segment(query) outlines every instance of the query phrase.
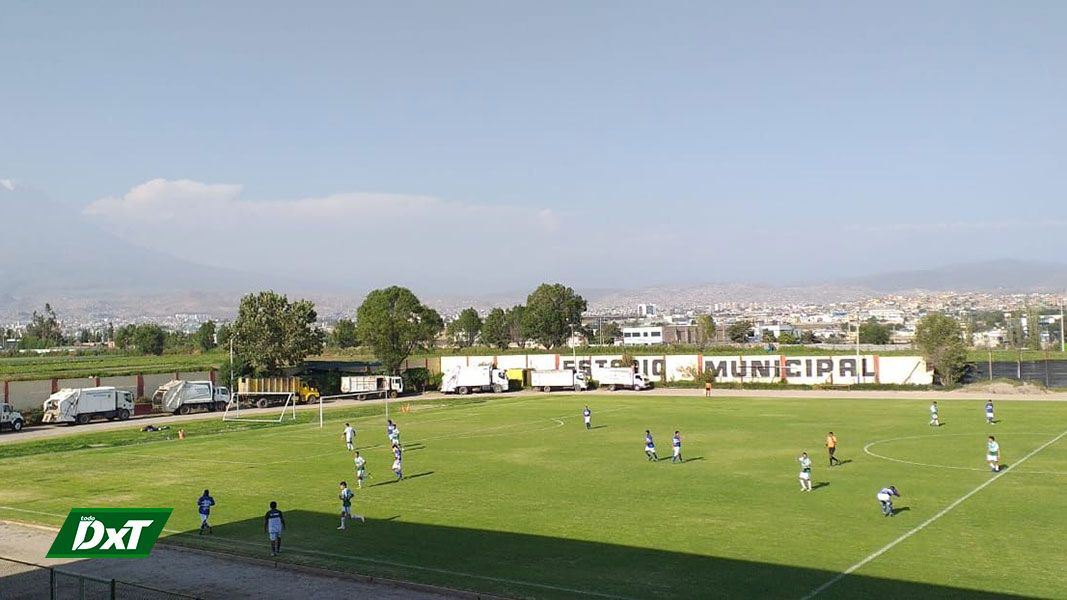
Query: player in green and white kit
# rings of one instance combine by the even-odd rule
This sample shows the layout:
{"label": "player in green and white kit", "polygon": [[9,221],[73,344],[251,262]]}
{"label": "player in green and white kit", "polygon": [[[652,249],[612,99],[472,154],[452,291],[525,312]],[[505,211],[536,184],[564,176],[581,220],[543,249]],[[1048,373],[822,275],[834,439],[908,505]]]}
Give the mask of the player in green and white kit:
{"label": "player in green and white kit", "polygon": [[999,460],[1000,462],[999,447],[999,443],[997,443],[994,436],[989,436],[987,444],[987,453],[986,460],[993,472],[998,472],[1000,469]]}
{"label": "player in green and white kit", "polygon": [[800,486],[802,491],[808,492],[812,491],[811,480],[811,460],[806,452],[803,452],[801,456],[798,459],[801,469],[799,476]]}
{"label": "player in green and white kit", "polygon": [[930,407],[930,411],[931,419],[929,425],[933,426],[940,427],[939,417],[938,412],[938,406],[936,401],[933,401]]}
{"label": "player in green and white kit", "polygon": [[365,460],[357,450],[354,461],[357,478],[357,487],[361,489],[366,476],[365,465]]}
{"label": "player in green and white kit", "polygon": [[340,484],[340,491],[339,498],[342,503],[340,518],[340,525],[337,529],[342,530],[346,530],[346,521],[349,519],[358,519],[364,523],[366,518],[361,515],[351,515],[351,506],[353,495],[352,490],[347,487],[347,483],[343,481]]}

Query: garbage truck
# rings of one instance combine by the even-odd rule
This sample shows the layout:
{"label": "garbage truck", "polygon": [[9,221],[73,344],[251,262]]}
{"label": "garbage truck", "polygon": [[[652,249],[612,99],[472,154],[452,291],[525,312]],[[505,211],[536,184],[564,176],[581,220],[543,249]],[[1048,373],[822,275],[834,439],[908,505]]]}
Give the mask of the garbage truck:
{"label": "garbage truck", "polygon": [[234,395],[234,400],[247,404],[253,404],[258,408],[263,408],[291,399],[296,403],[302,404],[317,401],[321,395],[318,389],[308,386],[298,377],[241,377],[238,381],[237,391]]}
{"label": "garbage truck", "polygon": [[365,400],[377,398],[395,398],[404,392],[403,378],[399,376],[373,375],[369,376],[343,376],[340,383],[342,396],[353,397],[358,400]]}
{"label": "garbage truck", "polygon": [[440,390],[444,393],[455,393],[463,395],[473,392],[487,392],[500,393],[508,390],[509,386],[506,371],[489,366],[459,366],[449,371],[443,377]]}
{"label": "garbage truck", "polygon": [[93,388],[83,388],[63,389],[51,395],[43,404],[43,415],[42,422],[47,423],[87,424],[94,418],[105,418],[109,420],[127,420],[133,412],[134,406],[133,393],[111,387],[95,387]]}
{"label": "garbage truck", "polygon": [[173,380],[157,388],[152,398],[153,405],[158,407],[167,412],[184,415],[196,409],[205,409],[209,411],[224,411],[230,398],[229,389],[225,387],[219,387],[210,381],[199,381]]}
{"label": "garbage truck", "polygon": [[597,381],[599,386],[611,391],[622,388],[637,391],[648,389],[652,387],[651,383],[645,376],[631,368],[623,367],[605,367],[603,368],[594,368],[592,372],[593,379]]}
{"label": "garbage truck", "polygon": [[24,425],[24,419],[20,412],[16,411],[11,404],[5,403],[0,404],[0,432],[6,427],[16,432],[21,431]]}
{"label": "garbage truck", "polygon": [[549,392],[556,390],[571,390],[575,392],[585,391],[588,387],[588,381],[584,372],[572,369],[552,370],[535,370],[530,371],[530,386],[534,389]]}

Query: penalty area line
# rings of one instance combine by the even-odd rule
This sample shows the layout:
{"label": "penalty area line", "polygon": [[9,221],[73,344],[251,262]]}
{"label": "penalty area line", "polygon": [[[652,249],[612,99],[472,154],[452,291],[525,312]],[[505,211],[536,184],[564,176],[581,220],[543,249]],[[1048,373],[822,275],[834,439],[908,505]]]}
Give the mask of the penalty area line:
{"label": "penalty area line", "polygon": [[1055,443],[1067,435],[1067,429],[1024,456],[1013,464],[1009,470],[1002,470],[928,519],[855,564],[804,596],[801,600],[809,600],[817,596],[861,568],[883,555],[897,545],[924,529],[997,480],[1049,446]]}

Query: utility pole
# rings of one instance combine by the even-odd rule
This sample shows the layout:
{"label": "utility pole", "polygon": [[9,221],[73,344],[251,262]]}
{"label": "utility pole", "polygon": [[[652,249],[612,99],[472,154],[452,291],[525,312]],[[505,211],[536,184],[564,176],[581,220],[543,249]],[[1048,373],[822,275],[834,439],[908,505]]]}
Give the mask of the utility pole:
{"label": "utility pole", "polygon": [[1061,352],[1067,351],[1067,346],[1065,346],[1064,331],[1064,307],[1061,303],[1061,317],[1060,321],[1061,337]]}

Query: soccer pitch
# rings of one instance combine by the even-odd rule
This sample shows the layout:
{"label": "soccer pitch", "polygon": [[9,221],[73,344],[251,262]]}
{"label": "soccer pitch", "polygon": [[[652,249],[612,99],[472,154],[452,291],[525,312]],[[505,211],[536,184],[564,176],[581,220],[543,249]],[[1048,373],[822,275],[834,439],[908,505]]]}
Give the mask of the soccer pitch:
{"label": "soccer pitch", "polygon": [[[275,499],[288,520],[280,561],[522,598],[896,598],[1067,597],[1067,521],[1062,514],[1067,474],[1067,403],[998,402],[996,426],[986,425],[982,401],[942,399],[940,429],[928,426],[928,401],[668,397],[617,392],[613,394],[529,395],[417,402],[410,413],[390,412],[401,428],[406,480],[394,483],[381,406],[330,410],[323,430],[310,413],[298,413],[302,422],[217,433],[220,422],[191,426],[189,438],[117,447],[108,444],[150,435],[135,430],[85,435],[99,447],[71,450],[31,441],[39,450],[12,452],[24,444],[0,446],[0,518],[59,526],[70,507],[172,507],[169,541],[210,550],[270,558],[261,516]],[[338,532],[338,481],[354,482],[352,454],[345,449],[341,428],[351,421],[372,478],[356,494],[353,511],[368,518]],[[216,501],[213,535],[199,536],[195,500],[208,487]],[[891,483],[901,491],[893,518],[883,517],[874,494]],[[984,463],[987,434],[998,439],[1006,470],[992,474]],[[805,450],[813,458],[813,493],[799,491],[797,458]],[[828,468],[823,439],[830,429],[837,434],[842,465]],[[645,429],[654,433],[660,461],[647,462],[643,450]],[[671,434],[682,431],[684,464],[671,464]],[[591,407],[593,430],[582,426],[581,410]]]}

